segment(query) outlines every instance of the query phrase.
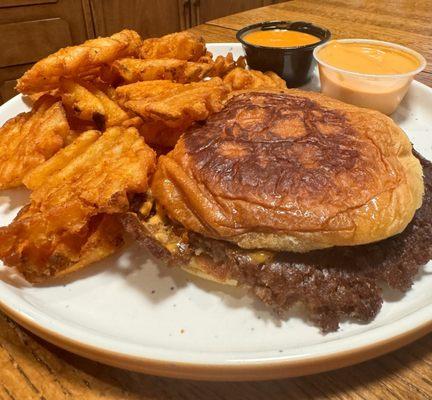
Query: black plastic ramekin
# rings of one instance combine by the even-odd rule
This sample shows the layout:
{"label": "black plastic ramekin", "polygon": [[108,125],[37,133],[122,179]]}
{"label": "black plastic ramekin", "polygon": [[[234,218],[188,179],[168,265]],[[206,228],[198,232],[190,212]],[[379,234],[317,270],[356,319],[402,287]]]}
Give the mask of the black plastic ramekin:
{"label": "black plastic ramekin", "polygon": [[[311,78],[313,69],[315,65],[315,61],[313,57],[313,50],[330,39],[331,35],[330,31],[325,28],[317,26],[311,23],[300,21],[293,22],[289,21],[268,21],[247,26],[238,31],[236,37],[242,44],[246,54],[247,62],[250,68],[262,71],[273,71],[283,78],[287,83],[288,87],[298,87],[308,82]],[[244,36],[251,32],[259,30],[273,30],[271,29],[286,30],[291,30],[310,34],[320,39],[317,43],[304,46],[294,47],[270,47],[251,44],[244,40]]]}

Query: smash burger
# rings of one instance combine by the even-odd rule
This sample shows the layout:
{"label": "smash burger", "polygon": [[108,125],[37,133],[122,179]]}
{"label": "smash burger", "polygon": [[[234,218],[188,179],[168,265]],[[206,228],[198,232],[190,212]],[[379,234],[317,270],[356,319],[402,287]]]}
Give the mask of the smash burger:
{"label": "smash burger", "polygon": [[386,285],[401,291],[409,289],[418,270],[432,258],[432,206],[431,193],[432,171],[431,163],[415,153],[405,133],[389,118],[377,112],[345,104],[319,94],[297,90],[279,91],[244,91],[232,97],[220,112],[185,132],[170,153],[160,157],[150,190],[125,218],[124,224],[156,257],[199,276],[226,284],[246,286],[260,299],[281,313],[299,302],[303,305],[310,320],[325,332],[336,330],[341,320],[348,318],[364,322],[374,318],[382,305],[382,288]]}

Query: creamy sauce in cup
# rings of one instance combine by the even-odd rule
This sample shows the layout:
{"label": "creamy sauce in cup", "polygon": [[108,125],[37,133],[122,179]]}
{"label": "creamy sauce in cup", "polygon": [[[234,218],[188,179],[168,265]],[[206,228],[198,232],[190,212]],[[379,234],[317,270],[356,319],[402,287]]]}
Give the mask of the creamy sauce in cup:
{"label": "creamy sauce in cup", "polygon": [[260,30],[254,31],[243,36],[243,39],[250,44],[268,47],[298,47],[313,44],[318,42],[322,39],[307,33],[291,30],[272,29],[270,30]]}
{"label": "creamy sauce in cup", "polygon": [[420,63],[419,59],[412,54],[408,53],[397,48],[376,44],[357,42],[348,43],[333,41],[319,51],[318,56],[321,60],[335,67],[354,72],[369,74],[402,74],[413,71],[419,67]]}
{"label": "creamy sauce in cup", "polygon": [[408,48],[396,44],[380,41],[361,39],[340,39],[318,47],[313,51],[319,67],[321,86],[321,91],[325,94],[351,104],[377,110],[389,115],[394,112],[407,92],[415,75],[425,68],[426,61],[420,54]]}

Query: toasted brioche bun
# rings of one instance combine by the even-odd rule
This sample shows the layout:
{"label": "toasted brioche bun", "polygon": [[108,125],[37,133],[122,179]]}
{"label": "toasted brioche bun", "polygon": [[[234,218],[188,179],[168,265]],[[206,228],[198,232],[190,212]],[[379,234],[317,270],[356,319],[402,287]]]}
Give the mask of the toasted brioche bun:
{"label": "toasted brioche bun", "polygon": [[152,183],[153,196],[163,206],[169,217],[186,228],[211,238],[228,240],[244,248],[264,248],[281,251],[307,252],[311,250],[336,246],[358,245],[378,241],[402,232],[421,205],[424,189],[421,164],[412,154],[412,147],[406,135],[391,119],[380,113],[346,104],[320,94],[295,90],[248,91],[233,97],[222,111],[210,117],[205,124],[188,131],[181,137],[173,151],[166,156],[161,156]]}

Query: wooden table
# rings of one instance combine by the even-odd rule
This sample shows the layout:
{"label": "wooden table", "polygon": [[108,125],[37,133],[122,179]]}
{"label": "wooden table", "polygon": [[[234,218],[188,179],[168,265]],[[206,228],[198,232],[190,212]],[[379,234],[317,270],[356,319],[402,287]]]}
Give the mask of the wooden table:
{"label": "wooden table", "polygon": [[[271,400],[276,399],[404,399],[432,399],[432,334],[392,354],[356,366],[308,377],[268,382],[250,383],[214,383],[183,381],[152,377],[120,370],[89,361],[61,350],[31,335],[0,313],[0,399],[16,400],[107,399],[155,399],[159,400],[176,399],[204,399],[208,400],[227,399]],[[296,0],[289,2],[257,9],[212,21],[192,29],[202,34],[208,42],[235,41],[235,31],[243,26],[257,21],[282,19],[311,21],[329,28],[333,33],[333,37],[358,37],[388,40],[407,45],[422,53],[428,59],[429,65],[418,79],[432,87],[432,0],[353,1],[343,0]]]}
{"label": "wooden table", "polygon": [[236,31],[247,25],[258,22],[275,20],[308,21],[326,27],[332,32],[332,38],[367,38],[394,42],[410,47],[424,55],[428,62],[427,69],[416,78],[427,85],[432,86],[432,0],[426,0],[298,0],[288,1],[288,2],[252,10],[211,21],[192,30],[202,34],[208,42],[231,42],[236,41],[235,37]]}

